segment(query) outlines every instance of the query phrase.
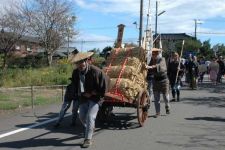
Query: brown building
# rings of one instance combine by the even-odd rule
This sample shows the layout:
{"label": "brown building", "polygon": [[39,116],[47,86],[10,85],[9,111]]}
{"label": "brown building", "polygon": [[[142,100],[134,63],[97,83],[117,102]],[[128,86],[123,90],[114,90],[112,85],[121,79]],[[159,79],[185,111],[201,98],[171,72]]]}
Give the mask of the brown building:
{"label": "brown building", "polygon": [[[38,48],[40,48],[40,43],[38,39],[38,38],[33,37],[29,36],[24,36],[20,37],[20,35],[16,35],[15,33],[8,32],[4,32],[4,30],[3,29],[0,33],[0,46],[1,50],[0,52],[1,52],[8,49],[6,48],[10,48],[11,55],[12,54],[18,56],[24,57],[30,54],[34,54],[37,53]],[[14,46],[11,48],[12,44]]]}
{"label": "brown building", "polygon": [[28,55],[32,55],[37,53],[39,48],[40,48],[39,41],[38,39],[34,37],[25,36],[23,37],[15,44],[14,49],[14,54],[16,55],[20,55],[18,56],[24,57]]}

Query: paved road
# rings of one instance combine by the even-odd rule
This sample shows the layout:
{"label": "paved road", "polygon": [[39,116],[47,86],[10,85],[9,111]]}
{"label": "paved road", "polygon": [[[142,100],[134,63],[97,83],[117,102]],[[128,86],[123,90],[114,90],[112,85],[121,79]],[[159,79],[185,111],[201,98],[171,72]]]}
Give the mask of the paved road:
{"label": "paved road", "polygon": [[[203,150],[210,150],[214,149],[219,150],[225,150],[225,144],[225,84],[222,84],[214,86],[207,82],[200,85],[198,90],[190,90],[186,87],[183,86],[181,102],[175,102],[171,103],[172,108],[170,115],[165,115],[164,104],[162,104],[162,115],[158,118],[154,118],[154,107],[152,104],[150,111],[148,120],[146,122],[144,127],[139,128],[136,117],[136,110],[133,108],[119,108],[115,110],[117,117],[110,123],[103,125],[97,125],[96,131],[94,137],[94,145],[89,149],[98,150],[151,150]],[[52,122],[14,134],[0,138],[0,150],[17,149],[38,150],[42,149],[49,150],[54,149],[64,150],[81,149],[80,145],[83,140],[82,126],[74,127],[69,127],[70,119],[68,116],[60,129],[52,129]],[[58,105],[53,105],[48,107],[36,108],[36,114],[39,118],[33,117],[33,113],[27,112],[16,114],[8,114],[4,116],[0,116],[1,121],[0,126],[0,135],[13,130],[19,129],[54,118],[56,116],[60,106]]]}

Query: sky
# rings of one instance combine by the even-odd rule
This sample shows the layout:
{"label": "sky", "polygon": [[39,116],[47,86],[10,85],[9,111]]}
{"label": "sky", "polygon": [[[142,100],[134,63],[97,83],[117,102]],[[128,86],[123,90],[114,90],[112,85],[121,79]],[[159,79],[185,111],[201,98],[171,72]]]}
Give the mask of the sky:
{"label": "sky", "polygon": [[[140,0],[74,0],[78,11],[77,12],[78,20],[76,25],[79,29],[80,34],[77,40],[81,42],[76,44],[77,48],[83,50],[91,48],[103,48],[108,45],[112,47],[117,35],[117,24],[126,24],[123,38],[125,42],[137,42],[139,34],[138,28],[133,23],[136,21],[139,25],[140,7]],[[201,40],[201,41],[210,40],[211,45],[219,44],[225,44],[225,0],[158,0],[158,14],[163,11],[166,11],[162,15],[158,16],[158,33],[185,33],[194,37],[195,25],[194,19],[197,19],[197,38]],[[150,0],[150,21],[152,30],[155,31],[155,24],[156,0]],[[148,13],[149,0],[144,0],[144,29],[146,29],[147,11]]]}
{"label": "sky", "polygon": [[[79,33],[69,45],[77,47],[80,51],[86,51],[94,48],[98,48],[101,50],[107,46],[112,46],[117,36],[117,25],[124,24],[125,26],[123,41],[126,42],[132,42],[137,43],[139,35],[139,27],[132,23],[136,22],[139,24],[140,8],[140,0],[70,0],[74,5],[74,12],[77,17],[75,28]],[[158,16],[158,27],[157,29],[158,33],[185,33],[194,37],[195,24],[194,20],[197,19],[197,39],[200,39],[201,41],[210,40],[211,45],[220,44],[225,44],[225,0],[158,0],[158,14],[163,11],[166,11],[162,15]],[[156,0],[150,0],[150,26],[154,32],[155,29],[155,24]],[[148,12],[149,0],[143,0],[144,2],[143,24],[144,30],[146,29],[147,13]],[[0,6],[4,5],[8,5],[10,0],[0,0]]]}

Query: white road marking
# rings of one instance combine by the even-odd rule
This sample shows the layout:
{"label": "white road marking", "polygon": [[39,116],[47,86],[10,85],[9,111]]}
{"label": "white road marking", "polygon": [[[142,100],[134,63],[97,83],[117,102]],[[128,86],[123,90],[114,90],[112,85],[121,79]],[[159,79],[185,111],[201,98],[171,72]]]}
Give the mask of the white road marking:
{"label": "white road marking", "polygon": [[[11,131],[0,135],[0,139],[14,134],[25,131],[29,129],[35,128],[35,127],[50,123],[51,122],[56,121],[58,118],[59,117],[48,120],[45,121],[40,123],[37,123],[33,125],[26,127]],[[63,117],[67,117],[71,115],[72,114],[67,114]]]}

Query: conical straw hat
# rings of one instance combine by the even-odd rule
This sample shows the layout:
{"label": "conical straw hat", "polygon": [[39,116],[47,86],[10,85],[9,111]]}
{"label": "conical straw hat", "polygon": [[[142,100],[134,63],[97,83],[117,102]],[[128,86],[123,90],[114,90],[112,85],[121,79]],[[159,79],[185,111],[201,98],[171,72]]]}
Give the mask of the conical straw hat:
{"label": "conical straw hat", "polygon": [[152,47],[152,52],[161,52],[162,50],[163,49],[153,48]]}
{"label": "conical straw hat", "polygon": [[76,63],[83,60],[87,59],[93,55],[95,53],[93,52],[80,52],[76,54],[71,56],[69,59],[69,62],[74,63]]}

